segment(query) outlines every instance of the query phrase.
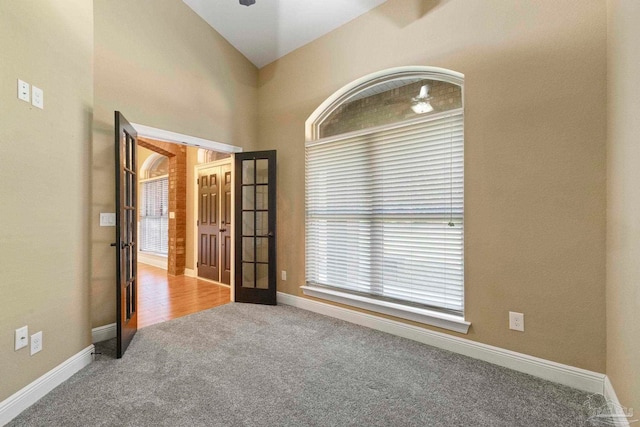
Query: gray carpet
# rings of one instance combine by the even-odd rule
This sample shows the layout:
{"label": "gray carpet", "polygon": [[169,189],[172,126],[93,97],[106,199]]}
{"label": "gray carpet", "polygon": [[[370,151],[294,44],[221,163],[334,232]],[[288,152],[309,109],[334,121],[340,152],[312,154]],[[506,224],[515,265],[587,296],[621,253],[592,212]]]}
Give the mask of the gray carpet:
{"label": "gray carpet", "polygon": [[584,426],[588,415],[584,406],[590,394],[422,344],[284,305],[275,307],[237,304],[223,306],[140,330],[122,360],[113,359],[114,340],[98,345],[103,355],[15,419],[9,426],[535,426]]}

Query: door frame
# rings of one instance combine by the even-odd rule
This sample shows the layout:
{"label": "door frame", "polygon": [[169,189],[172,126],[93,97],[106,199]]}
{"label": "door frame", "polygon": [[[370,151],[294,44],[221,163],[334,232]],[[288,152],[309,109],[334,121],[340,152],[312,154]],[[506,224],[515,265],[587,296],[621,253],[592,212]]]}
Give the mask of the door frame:
{"label": "door frame", "polygon": [[[136,131],[139,137],[147,138],[166,142],[206,149],[223,153],[231,154],[231,158],[221,160],[226,161],[233,162],[234,158],[234,153],[244,152],[244,148],[215,141],[148,126],[136,123],[130,123]],[[231,302],[235,302],[234,282],[235,270],[235,257],[232,257],[231,264],[231,277],[230,298]],[[232,216],[233,212],[235,196],[234,186],[235,174],[232,172]],[[235,254],[235,239],[232,233],[231,244],[231,253]],[[197,234],[197,229],[194,223],[194,228]],[[194,196],[194,201],[198,198]]]}
{"label": "door frame", "polygon": [[[233,155],[231,157],[206,163],[198,164],[194,165],[193,188],[194,193],[193,202],[194,221],[198,216],[199,198],[197,197],[199,186],[197,181],[200,170],[209,168],[229,165],[231,168],[231,217],[234,218],[235,211],[234,206],[235,197],[234,184],[235,175],[233,172]],[[235,239],[233,233],[235,224],[232,224],[231,237],[231,252],[232,256],[231,263],[231,277],[230,286],[223,283],[215,282],[221,286],[230,287],[231,291],[231,301],[234,302],[234,261]],[[198,259],[199,246],[198,243],[198,230],[197,225],[194,225],[193,242],[193,265],[196,266]],[[197,278],[197,267],[195,267],[195,276]],[[219,258],[222,256],[220,252]]]}

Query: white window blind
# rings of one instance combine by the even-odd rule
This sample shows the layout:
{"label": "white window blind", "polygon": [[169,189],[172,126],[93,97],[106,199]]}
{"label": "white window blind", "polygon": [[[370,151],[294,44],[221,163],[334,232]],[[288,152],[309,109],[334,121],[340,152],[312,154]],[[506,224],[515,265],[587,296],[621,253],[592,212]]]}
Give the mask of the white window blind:
{"label": "white window blind", "polygon": [[463,167],[464,163],[463,112],[459,109],[402,124],[308,142],[306,148],[306,269],[307,285],[333,288],[350,293],[412,305],[426,306],[457,314],[463,313]]}
{"label": "white window blind", "polygon": [[168,254],[168,177],[150,180],[142,182],[142,193],[140,211],[140,251],[153,252],[163,254]]}

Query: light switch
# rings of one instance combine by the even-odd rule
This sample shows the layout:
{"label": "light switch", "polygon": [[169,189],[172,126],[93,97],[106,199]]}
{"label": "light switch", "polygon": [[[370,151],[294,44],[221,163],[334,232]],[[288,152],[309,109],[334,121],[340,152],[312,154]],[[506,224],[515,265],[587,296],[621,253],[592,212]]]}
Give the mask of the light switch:
{"label": "light switch", "polygon": [[171,219],[175,219],[175,212],[169,212],[169,218]]}
{"label": "light switch", "polygon": [[116,224],[116,214],[114,213],[100,213],[100,226],[115,226]]}
{"label": "light switch", "polygon": [[43,109],[44,107],[44,103],[43,96],[44,98],[43,90],[33,85],[32,90],[32,105],[38,108]]}
{"label": "light switch", "polygon": [[30,84],[19,79],[18,80],[18,98],[24,101],[29,102],[30,102]]}

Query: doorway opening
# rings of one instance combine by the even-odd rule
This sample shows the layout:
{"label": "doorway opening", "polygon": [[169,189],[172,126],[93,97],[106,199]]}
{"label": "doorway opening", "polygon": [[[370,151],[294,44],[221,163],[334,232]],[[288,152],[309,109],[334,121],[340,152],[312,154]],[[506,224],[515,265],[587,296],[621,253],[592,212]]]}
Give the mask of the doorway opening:
{"label": "doorway opening", "polygon": [[[194,216],[188,214],[187,191],[190,171],[197,169],[188,167],[189,150],[203,142],[206,147],[224,153],[232,154],[232,173],[227,174],[221,164],[218,170],[223,182],[215,191],[227,195],[230,200],[223,212],[213,207],[208,196],[206,207],[208,222],[215,214],[225,219],[225,227],[231,222],[230,238],[221,240],[229,243],[232,256],[226,256],[230,263],[230,288],[216,284],[211,284],[229,290],[229,301],[276,305],[276,150],[244,152],[240,148],[140,125],[133,125],[118,111],[114,111],[115,145],[116,241],[110,245],[116,248],[116,330],[117,358],[121,358],[134,336],[138,328],[138,300],[146,300],[138,291],[138,184],[138,144],[168,158],[168,222],[167,277],[185,276],[189,251],[187,221]],[[198,311],[198,305],[191,304],[189,311],[172,310],[171,318]],[[211,175],[207,175],[207,192],[198,190],[199,195],[211,195]],[[217,279],[224,280],[224,268],[219,268]],[[209,264],[214,257],[209,245],[207,255]],[[181,297],[176,302],[194,299]],[[227,232],[219,227],[218,233]],[[201,280],[196,278],[196,288]],[[153,161],[165,162],[159,158]]]}
{"label": "doorway opening", "polygon": [[[137,162],[138,174],[138,266],[138,327],[143,327],[211,308],[231,301],[231,262],[226,263],[227,278],[214,277],[199,275],[199,260],[211,257],[199,252],[210,248],[199,248],[194,243],[203,212],[208,213],[199,203],[198,189],[193,187],[198,180],[198,171],[207,171],[206,167],[223,168],[226,161],[226,176],[216,180],[229,180],[229,191],[224,201],[208,208],[227,209],[228,215],[216,211],[212,219],[231,216],[231,153],[221,152],[139,136]],[[216,254],[231,253],[231,232],[228,239],[223,240],[228,250],[213,249]]]}

